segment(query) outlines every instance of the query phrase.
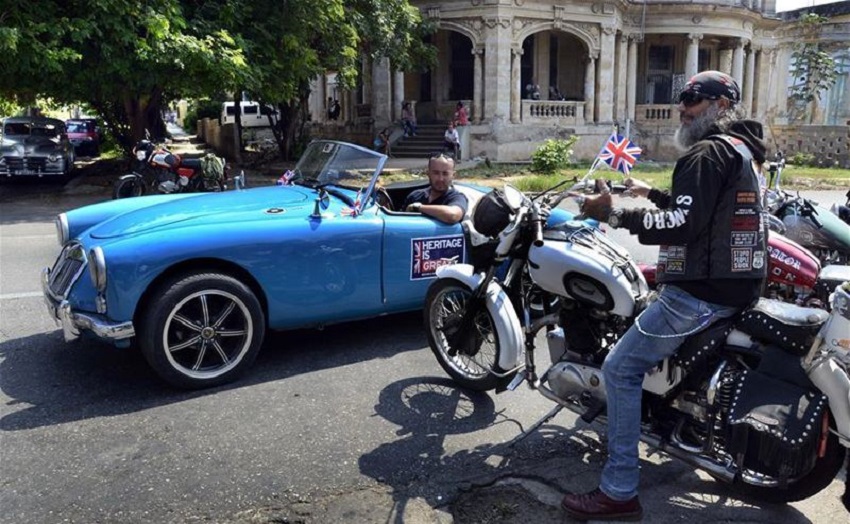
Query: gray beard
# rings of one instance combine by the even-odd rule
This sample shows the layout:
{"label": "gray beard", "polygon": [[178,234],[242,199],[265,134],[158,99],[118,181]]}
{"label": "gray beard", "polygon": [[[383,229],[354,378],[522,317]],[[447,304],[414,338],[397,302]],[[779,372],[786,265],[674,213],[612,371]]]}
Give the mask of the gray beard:
{"label": "gray beard", "polygon": [[704,137],[712,126],[718,122],[722,111],[716,103],[712,102],[706,110],[689,124],[681,123],[674,136],[676,146],[683,151],[687,150]]}

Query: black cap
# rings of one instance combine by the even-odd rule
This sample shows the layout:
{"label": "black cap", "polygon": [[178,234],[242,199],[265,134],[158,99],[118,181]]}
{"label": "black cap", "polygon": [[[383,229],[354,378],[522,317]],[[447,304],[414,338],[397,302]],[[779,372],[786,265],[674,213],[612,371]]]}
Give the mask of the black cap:
{"label": "black cap", "polygon": [[733,105],[739,103],[741,99],[739,87],[735,79],[729,75],[719,71],[703,71],[693,76],[685,85],[679,96],[679,103],[688,98],[699,97],[711,100],[716,100],[722,97],[727,98]]}

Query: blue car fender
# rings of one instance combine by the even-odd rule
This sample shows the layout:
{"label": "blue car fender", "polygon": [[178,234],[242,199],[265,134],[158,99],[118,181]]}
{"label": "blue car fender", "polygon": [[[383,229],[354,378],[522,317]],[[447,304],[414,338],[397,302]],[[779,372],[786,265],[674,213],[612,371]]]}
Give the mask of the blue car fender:
{"label": "blue car fender", "polygon": [[[495,282],[490,282],[486,294],[486,306],[493,319],[500,345],[499,352],[499,367],[503,370],[511,370],[521,365],[524,361],[524,348],[522,327],[509,298],[500,285]],[[483,278],[483,274],[476,274],[472,265],[466,264],[456,264],[442,267],[437,270],[437,279],[453,278],[463,283],[471,289],[478,287]]]}

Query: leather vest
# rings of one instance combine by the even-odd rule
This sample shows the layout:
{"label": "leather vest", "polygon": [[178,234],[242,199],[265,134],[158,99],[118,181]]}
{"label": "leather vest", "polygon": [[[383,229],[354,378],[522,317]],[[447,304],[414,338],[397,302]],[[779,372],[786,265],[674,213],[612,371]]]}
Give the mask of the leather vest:
{"label": "leather vest", "polygon": [[767,273],[767,223],[760,195],[760,189],[752,154],[743,141],[728,135],[718,134],[707,138],[714,140],[721,140],[733,147],[742,160],[739,172],[730,176],[715,205],[709,226],[701,236],[685,246],[660,246],[657,278],[659,282],[668,282],[716,279],[764,278]]}

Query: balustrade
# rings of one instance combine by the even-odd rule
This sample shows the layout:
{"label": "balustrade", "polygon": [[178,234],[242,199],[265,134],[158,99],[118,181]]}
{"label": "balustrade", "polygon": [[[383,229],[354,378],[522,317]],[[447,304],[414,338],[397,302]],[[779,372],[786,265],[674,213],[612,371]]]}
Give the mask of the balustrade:
{"label": "balustrade", "polygon": [[580,125],[585,123],[585,102],[579,101],[522,100],[522,120],[525,122],[554,121],[558,123],[573,125]]}

